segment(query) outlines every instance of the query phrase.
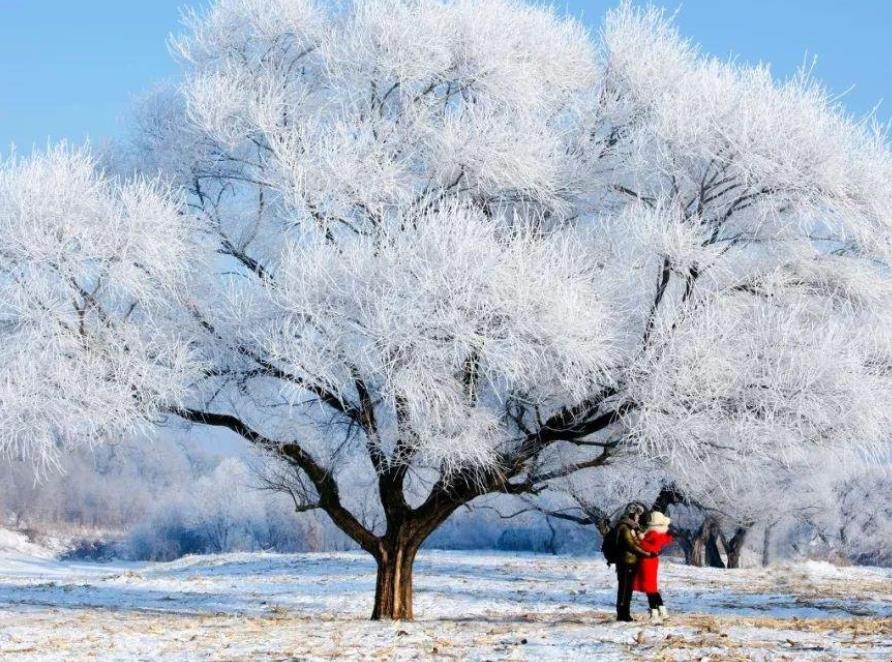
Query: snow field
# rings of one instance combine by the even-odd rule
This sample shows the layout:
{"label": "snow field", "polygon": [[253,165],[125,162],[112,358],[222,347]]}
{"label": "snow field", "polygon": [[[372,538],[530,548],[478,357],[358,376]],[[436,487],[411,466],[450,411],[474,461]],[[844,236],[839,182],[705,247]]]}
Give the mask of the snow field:
{"label": "snow field", "polygon": [[644,619],[646,604],[641,594],[635,596],[636,624],[619,624],[612,622],[613,576],[602,560],[518,554],[435,552],[421,553],[416,566],[416,622],[368,622],[374,585],[374,563],[361,553],[297,554],[234,554],[186,558],[170,563],[65,563],[15,552],[0,553],[0,658],[7,660],[157,660],[513,660],[652,659],[661,660],[892,659],[892,572],[883,569],[841,568],[818,562],[731,571],[691,568],[669,562],[661,568],[664,596],[672,616],[664,626],[650,625]]}

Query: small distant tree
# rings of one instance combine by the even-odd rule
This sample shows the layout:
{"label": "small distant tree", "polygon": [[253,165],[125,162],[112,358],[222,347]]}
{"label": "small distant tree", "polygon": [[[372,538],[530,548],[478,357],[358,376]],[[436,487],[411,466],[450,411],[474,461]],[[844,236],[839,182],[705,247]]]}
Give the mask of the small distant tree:
{"label": "small distant tree", "polygon": [[[551,483],[624,457],[657,462],[688,490],[711,484],[715,466],[745,467],[754,456],[783,463],[812,447],[826,450],[885,442],[890,412],[889,286],[892,161],[885,141],[837,111],[822,88],[804,77],[777,84],[766,71],[703,58],[658,12],[624,5],[609,14],[597,45],[574,22],[517,2],[363,0],[336,12],[299,0],[221,0],[202,13],[186,14],[188,33],[173,43],[188,68],[183,91],[153,97],[142,112],[133,161],[162,175],[187,203],[181,216],[153,192],[154,212],[120,216],[127,207],[115,187],[73,185],[64,169],[40,180],[53,183],[26,195],[29,168],[47,168],[44,158],[6,167],[0,186],[0,256],[20,251],[0,281],[22,304],[3,308],[3,376],[24,370],[43,391],[29,420],[46,428],[60,405],[66,415],[53,427],[72,439],[97,410],[108,423],[168,416],[229,430],[281,460],[291,473],[301,509],[320,509],[378,563],[373,618],[412,618],[412,566],[419,547],[457,508],[487,494],[534,495]],[[121,264],[140,296],[105,300],[79,277],[92,261],[59,275],[48,262],[39,298],[12,275],[44,259],[17,237],[31,228],[42,234],[53,255],[79,255],[77,246],[104,245],[137,228],[146,241],[114,247],[101,282],[109,289]],[[65,205],[98,190],[119,222],[74,245],[53,230],[61,217],[78,228],[81,217]],[[17,448],[34,448],[20,428],[8,417],[2,427]],[[22,404],[21,384],[7,380],[0,398]],[[71,352],[32,351],[71,338]],[[178,284],[189,266],[193,275],[182,294]]]}

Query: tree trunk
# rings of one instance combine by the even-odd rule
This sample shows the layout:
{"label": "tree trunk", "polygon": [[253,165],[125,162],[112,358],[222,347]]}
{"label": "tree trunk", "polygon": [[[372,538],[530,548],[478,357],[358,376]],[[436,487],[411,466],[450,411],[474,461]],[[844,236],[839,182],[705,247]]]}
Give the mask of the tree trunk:
{"label": "tree trunk", "polygon": [[770,563],[773,524],[769,523],[765,525],[763,536],[762,551],[761,560],[762,567],[767,567]]}
{"label": "tree trunk", "polygon": [[707,532],[705,544],[706,561],[709,567],[718,568],[725,568],[726,566],[723,560],[718,546],[719,540],[719,529],[718,524],[715,520],[709,519],[707,526]]}
{"label": "tree trunk", "polygon": [[678,535],[676,540],[683,552],[685,565],[691,566],[694,565],[694,550],[693,539],[690,532],[683,530],[677,530]]}
{"label": "tree trunk", "polygon": [[416,554],[427,537],[443,523],[463,501],[452,500],[434,503],[430,508],[420,508],[410,513],[405,512],[392,514],[389,520],[387,533],[378,539],[377,546],[371,551],[377,562],[376,594],[371,620],[413,620],[413,570]]}
{"label": "tree trunk", "polygon": [[720,551],[718,547],[718,524],[713,517],[707,517],[692,537],[690,541],[690,553],[685,549],[686,563],[689,558],[689,565],[697,567],[709,567],[724,568],[725,564],[722,560]]}
{"label": "tree trunk", "polygon": [[377,570],[376,589],[372,620],[413,620],[413,565],[420,542],[411,541],[398,537],[394,542],[383,542],[376,556]]}
{"label": "tree trunk", "polygon": [[728,561],[727,566],[730,569],[738,569],[740,566],[740,557],[749,531],[749,527],[738,527],[735,532],[734,536],[727,542],[726,549]]}
{"label": "tree trunk", "polygon": [[555,555],[557,554],[557,532],[555,528],[550,520],[548,516],[545,516],[545,521],[547,525],[550,532],[549,539],[546,546],[546,549],[550,554]]}
{"label": "tree trunk", "polygon": [[705,564],[705,536],[702,535],[702,527],[691,541],[690,558],[690,566],[703,567]]}

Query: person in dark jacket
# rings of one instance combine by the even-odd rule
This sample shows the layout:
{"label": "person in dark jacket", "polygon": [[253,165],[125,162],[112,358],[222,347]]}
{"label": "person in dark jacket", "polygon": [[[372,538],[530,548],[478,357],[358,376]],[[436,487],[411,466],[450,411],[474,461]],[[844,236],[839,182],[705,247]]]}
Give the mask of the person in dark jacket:
{"label": "person in dark jacket", "polygon": [[644,549],[641,545],[639,539],[639,520],[645,509],[640,503],[632,503],[627,506],[617,527],[616,533],[617,537],[618,558],[616,563],[617,587],[616,609],[618,621],[627,622],[633,622],[630,612],[633,586],[633,581],[638,563],[641,558],[650,558],[657,555]]}

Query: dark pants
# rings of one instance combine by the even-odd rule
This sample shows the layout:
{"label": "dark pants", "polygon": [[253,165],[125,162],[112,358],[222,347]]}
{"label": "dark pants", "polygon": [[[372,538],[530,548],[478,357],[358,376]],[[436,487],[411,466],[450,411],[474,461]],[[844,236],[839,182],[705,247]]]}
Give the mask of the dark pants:
{"label": "dark pants", "polygon": [[630,614],[632,593],[632,584],[636,566],[633,564],[617,563],[616,565],[617,583],[618,581],[617,589],[616,608],[618,620],[631,621],[632,619]]}
{"label": "dark pants", "polygon": [[656,609],[664,604],[661,596],[660,592],[655,592],[651,593],[647,593],[648,604],[650,609]]}

